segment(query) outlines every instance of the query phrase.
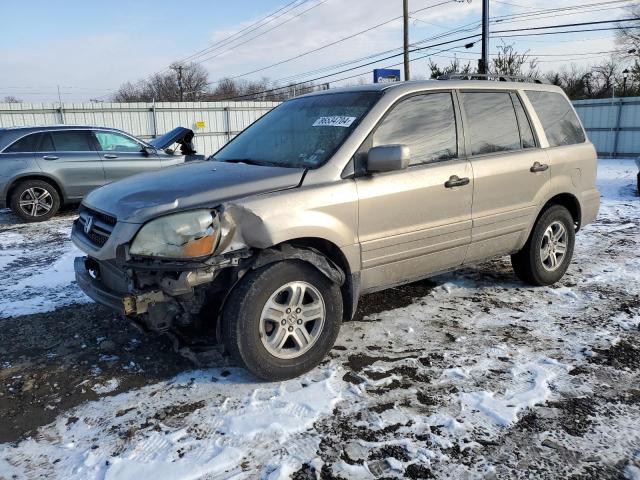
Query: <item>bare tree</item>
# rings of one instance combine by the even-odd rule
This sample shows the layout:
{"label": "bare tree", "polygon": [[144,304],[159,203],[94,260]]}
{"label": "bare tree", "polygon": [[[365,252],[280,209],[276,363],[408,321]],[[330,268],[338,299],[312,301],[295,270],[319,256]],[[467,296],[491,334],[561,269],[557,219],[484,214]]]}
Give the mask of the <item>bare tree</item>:
{"label": "bare tree", "polygon": [[3,103],[20,103],[24,102],[20,99],[12,95],[7,95],[9,96],[5,96],[3,100]]}
{"label": "bare tree", "polygon": [[596,89],[593,96],[596,98],[608,97],[614,94],[614,89],[618,87],[618,82],[617,80],[620,75],[620,71],[617,60],[612,59],[608,59],[592,68],[596,83]]}
{"label": "bare tree", "polygon": [[[640,21],[636,20],[637,21],[623,22],[617,25],[620,30],[617,31],[616,38],[616,42],[627,52],[631,50],[636,50],[632,53],[625,53],[622,55],[634,57],[637,61],[640,57]],[[629,18],[640,18],[640,3],[634,3],[626,8]]]}
{"label": "bare tree", "polygon": [[[119,102],[149,102],[153,100],[158,101],[180,101],[180,89],[178,79],[177,65],[172,65],[171,71],[155,74],[148,78],[135,83],[127,82],[122,85],[114,96],[112,101]],[[208,91],[208,73],[201,65],[193,63],[182,66],[182,85],[184,101],[196,101],[204,99]]]}
{"label": "bare tree", "polygon": [[442,68],[430,58],[428,68],[430,72],[430,79],[436,79],[441,76],[455,74],[455,73],[466,74],[470,74],[477,73],[472,69],[470,61],[463,65],[459,59],[455,58],[456,59],[450,61],[449,65]]}
{"label": "bare tree", "polygon": [[505,43],[503,39],[502,45],[498,45],[498,53],[496,57],[492,59],[492,64],[490,68],[491,73],[499,75],[520,76],[535,77],[539,75],[538,64],[537,58],[531,56],[528,49],[526,52],[520,53],[516,50],[514,45]]}

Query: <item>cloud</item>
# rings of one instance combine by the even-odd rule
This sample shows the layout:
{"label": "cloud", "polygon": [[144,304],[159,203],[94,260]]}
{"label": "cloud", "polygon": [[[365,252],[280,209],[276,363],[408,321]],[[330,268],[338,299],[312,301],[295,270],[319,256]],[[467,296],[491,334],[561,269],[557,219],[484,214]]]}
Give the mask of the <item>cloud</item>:
{"label": "cloud", "polygon": [[[134,81],[165,68],[171,63],[213,43],[222,41],[260,19],[262,15],[251,15],[247,11],[247,20],[202,34],[207,40],[198,48],[189,48],[183,39],[185,23],[168,30],[137,31],[133,28],[118,30],[119,25],[114,25],[114,33],[82,35],[77,34],[16,47],[0,47],[0,97],[11,94],[33,101],[50,101],[56,99],[55,85],[62,84],[64,97],[67,101],[80,101],[110,92],[126,81]],[[203,63],[212,80],[245,73],[290,58],[401,15],[402,0],[328,0],[298,17],[293,16],[323,0],[310,0],[298,8],[274,21],[261,29],[210,53],[211,58]],[[385,25],[328,48],[247,77],[278,79],[400,47],[402,43],[402,23],[399,19]],[[427,6],[437,4],[439,0],[410,0],[410,11],[419,11],[412,15],[411,40],[415,41],[436,35],[480,19],[481,1],[453,2],[420,11]],[[508,39],[521,51],[530,50],[531,54],[571,54],[614,49],[611,31],[571,36],[546,36]],[[623,10],[606,10],[586,14],[558,15],[516,23],[497,23],[492,29],[501,29],[576,22],[620,17]],[[536,10],[575,5],[575,0],[556,0],[551,6],[547,0],[517,0],[517,6],[491,2],[492,16],[519,13],[530,13]],[[427,75],[427,60],[412,63],[412,73],[423,77]],[[540,57],[554,62],[541,64],[542,69],[561,68],[567,62],[555,57]],[[456,55],[476,62],[479,43],[474,48]],[[252,40],[250,38],[286,20],[286,24]],[[367,68],[381,67],[402,61],[399,57]],[[575,61],[581,65],[597,63],[600,58]],[[449,58],[433,57],[439,64],[449,63]],[[244,45],[232,46],[250,39]],[[22,87],[7,90],[7,86]],[[440,55],[454,56],[449,52]]]}

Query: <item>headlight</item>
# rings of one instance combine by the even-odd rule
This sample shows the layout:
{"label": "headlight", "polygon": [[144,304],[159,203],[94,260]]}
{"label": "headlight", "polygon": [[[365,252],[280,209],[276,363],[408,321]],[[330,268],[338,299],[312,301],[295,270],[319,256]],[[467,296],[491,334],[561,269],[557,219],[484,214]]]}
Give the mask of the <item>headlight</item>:
{"label": "headlight", "polygon": [[165,216],[152,221],[144,225],[136,236],[130,250],[130,254],[139,255],[172,258],[192,258],[201,257],[212,254],[216,247],[220,236],[219,217],[208,210],[198,210]]}

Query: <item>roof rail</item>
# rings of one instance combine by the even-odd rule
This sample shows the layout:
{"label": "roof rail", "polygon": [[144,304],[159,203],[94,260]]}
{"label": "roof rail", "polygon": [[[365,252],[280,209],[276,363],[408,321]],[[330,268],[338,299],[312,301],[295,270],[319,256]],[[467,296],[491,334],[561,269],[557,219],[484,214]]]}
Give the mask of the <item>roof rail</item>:
{"label": "roof rail", "polygon": [[513,75],[489,74],[480,74],[472,73],[468,74],[460,73],[451,73],[453,74],[442,75],[436,78],[439,80],[483,80],[519,82],[542,84],[548,84],[549,82],[543,79],[539,79],[534,77],[517,76]]}

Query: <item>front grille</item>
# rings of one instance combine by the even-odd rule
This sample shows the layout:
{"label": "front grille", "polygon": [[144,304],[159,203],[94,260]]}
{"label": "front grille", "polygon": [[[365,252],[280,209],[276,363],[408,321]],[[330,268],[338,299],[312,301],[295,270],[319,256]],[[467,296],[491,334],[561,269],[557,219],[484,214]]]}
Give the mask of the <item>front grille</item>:
{"label": "front grille", "polygon": [[[94,245],[100,247],[104,246],[111,234],[117,222],[115,217],[101,213],[83,206],[79,210],[78,231]],[[92,222],[87,232],[86,227],[88,222]]]}

